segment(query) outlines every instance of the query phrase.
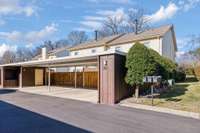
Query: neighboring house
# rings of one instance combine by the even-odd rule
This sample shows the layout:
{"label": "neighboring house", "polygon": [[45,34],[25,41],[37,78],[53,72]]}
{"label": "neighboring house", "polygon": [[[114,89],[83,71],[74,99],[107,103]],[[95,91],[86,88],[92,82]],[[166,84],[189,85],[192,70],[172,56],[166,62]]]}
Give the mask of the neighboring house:
{"label": "neighboring house", "polygon": [[176,40],[173,25],[168,25],[157,28],[148,30],[141,33],[135,34],[136,33],[122,34],[116,35],[104,38],[96,41],[96,40],[88,42],[69,48],[70,54],[71,55],[85,55],[94,53],[98,53],[112,49],[118,50],[123,52],[128,53],[129,49],[134,45],[134,43],[138,41],[142,43],[146,46],[156,51],[161,55],[175,61],[175,57],[177,49]]}

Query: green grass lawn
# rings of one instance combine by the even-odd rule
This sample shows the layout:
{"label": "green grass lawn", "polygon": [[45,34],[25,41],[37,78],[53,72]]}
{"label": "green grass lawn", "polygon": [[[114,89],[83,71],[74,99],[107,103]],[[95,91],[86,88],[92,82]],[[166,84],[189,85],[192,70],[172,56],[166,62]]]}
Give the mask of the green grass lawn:
{"label": "green grass lawn", "polygon": [[[200,113],[200,82],[194,81],[187,81],[183,83],[176,83],[168,92],[162,93],[159,97],[154,99],[154,106],[165,107],[180,110],[196,112]],[[149,98],[140,98],[138,102],[143,104],[150,105],[151,105],[151,99]]]}

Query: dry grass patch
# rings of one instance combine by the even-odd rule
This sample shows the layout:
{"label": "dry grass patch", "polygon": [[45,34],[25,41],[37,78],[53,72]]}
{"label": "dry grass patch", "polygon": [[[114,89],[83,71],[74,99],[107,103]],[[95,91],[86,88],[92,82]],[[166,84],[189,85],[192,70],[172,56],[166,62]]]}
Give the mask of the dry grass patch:
{"label": "dry grass patch", "polygon": [[[178,83],[171,89],[167,92],[161,94],[158,98],[154,98],[154,106],[164,107],[179,110],[188,111],[200,113],[200,82],[185,82],[183,83]],[[151,99],[149,98],[139,98],[139,101],[138,99],[137,103],[148,105],[151,105]],[[134,100],[136,99],[132,98],[127,101],[129,102],[137,102]]]}

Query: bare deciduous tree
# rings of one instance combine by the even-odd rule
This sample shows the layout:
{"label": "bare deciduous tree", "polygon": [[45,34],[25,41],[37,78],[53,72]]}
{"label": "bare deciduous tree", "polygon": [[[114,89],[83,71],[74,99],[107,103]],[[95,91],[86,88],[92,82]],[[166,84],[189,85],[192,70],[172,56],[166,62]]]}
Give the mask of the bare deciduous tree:
{"label": "bare deciduous tree", "polygon": [[30,49],[26,48],[18,48],[18,50],[16,52],[16,62],[19,62],[31,60],[33,58],[34,54]]}
{"label": "bare deciduous tree", "polygon": [[49,41],[45,41],[43,45],[40,47],[46,47],[48,51],[54,50],[56,48],[54,43],[52,41],[48,40]]}
{"label": "bare deciduous tree", "polygon": [[149,25],[148,25],[150,21],[151,20],[147,17],[145,17],[144,10],[145,9],[138,9],[134,10],[129,10],[128,15],[128,25],[129,29],[131,32],[135,32],[136,34],[145,30],[149,28]]}
{"label": "bare deciduous tree", "polygon": [[108,30],[110,30],[113,35],[118,34],[120,33],[123,21],[124,21],[124,17],[122,16],[109,16],[108,18],[107,16],[107,20],[104,22],[104,26],[108,28]]}
{"label": "bare deciduous tree", "polygon": [[88,37],[84,31],[73,31],[69,33],[67,39],[68,37],[68,40],[69,44],[74,45],[76,45],[84,42],[88,40]]}
{"label": "bare deciduous tree", "polygon": [[100,36],[100,37],[104,37],[112,35],[114,35],[122,33],[126,33],[135,32],[136,34],[145,30],[149,28],[149,25],[150,19],[147,19],[149,18],[145,16],[144,11],[143,9],[137,9],[133,10],[129,10],[129,11],[127,15],[123,14],[120,16],[111,16],[107,17],[107,19],[102,23],[102,27],[99,32]]}
{"label": "bare deciduous tree", "polygon": [[16,61],[16,57],[14,52],[8,50],[8,51],[5,52],[2,57],[1,63],[3,64],[14,63]]}
{"label": "bare deciduous tree", "polygon": [[34,56],[41,54],[41,49],[45,47],[46,49],[47,47],[47,51],[50,51],[55,49],[56,47],[56,46],[52,41],[48,40],[49,41],[44,41],[44,43],[43,44],[38,46],[33,50]]}

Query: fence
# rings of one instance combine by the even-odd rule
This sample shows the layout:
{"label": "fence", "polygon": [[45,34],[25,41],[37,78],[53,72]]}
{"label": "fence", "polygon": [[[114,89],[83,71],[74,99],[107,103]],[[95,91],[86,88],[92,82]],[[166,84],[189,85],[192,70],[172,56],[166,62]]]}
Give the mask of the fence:
{"label": "fence", "polygon": [[[76,80],[77,87],[86,88],[90,88],[97,89],[98,79],[98,72],[77,72],[76,75],[77,75]],[[74,87],[75,85],[75,72],[52,72],[51,75],[51,84],[57,86],[65,86]]]}

